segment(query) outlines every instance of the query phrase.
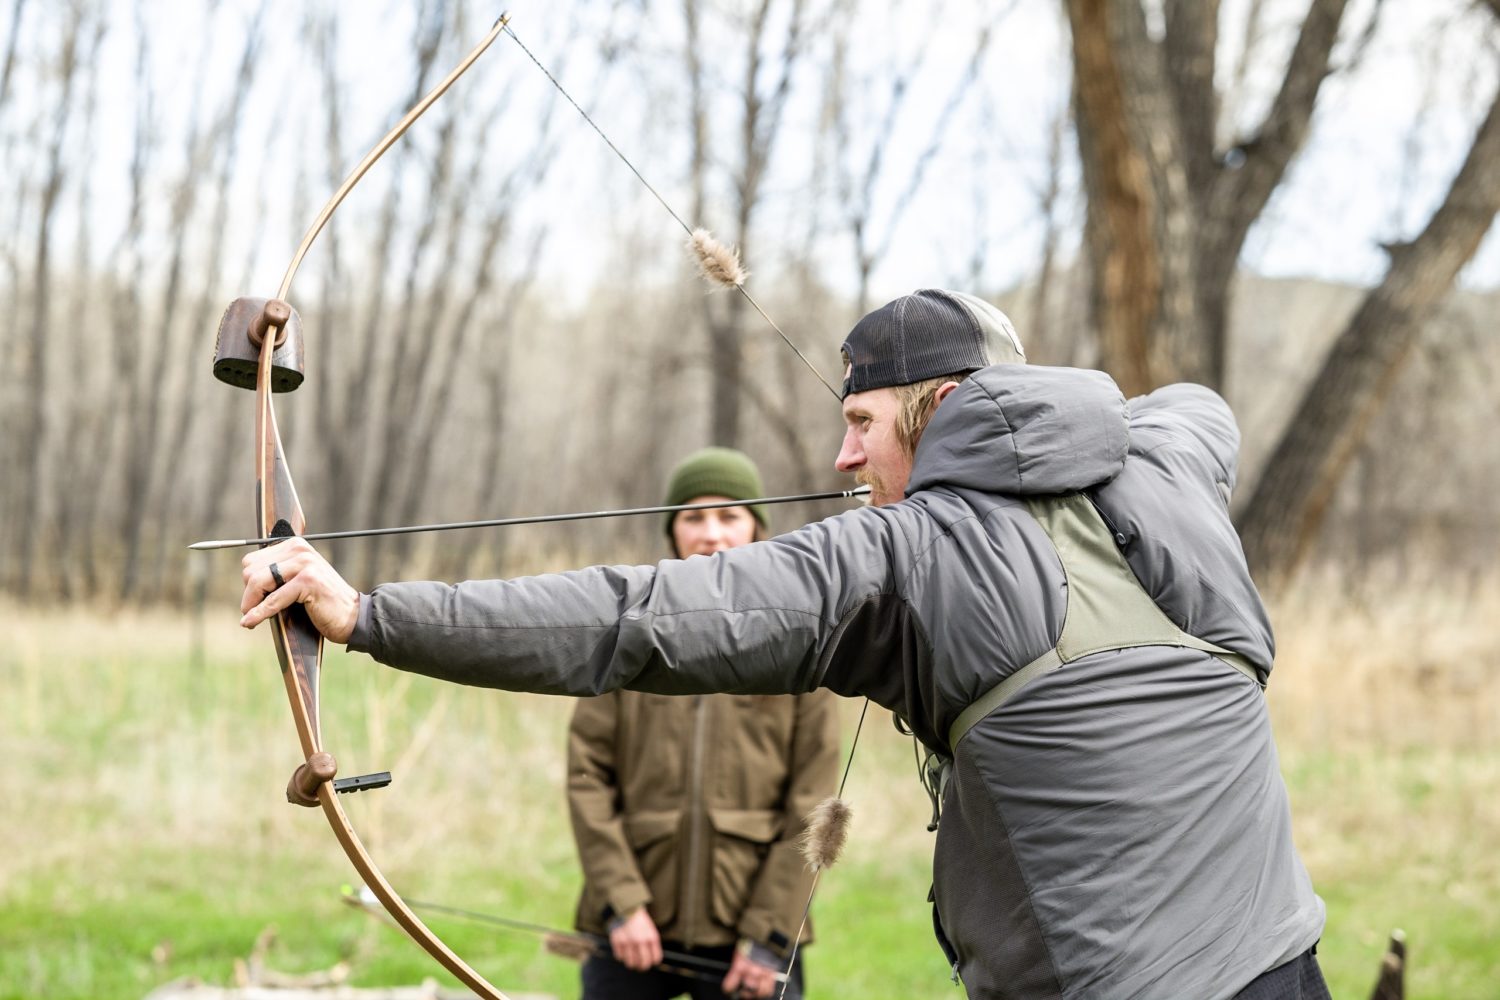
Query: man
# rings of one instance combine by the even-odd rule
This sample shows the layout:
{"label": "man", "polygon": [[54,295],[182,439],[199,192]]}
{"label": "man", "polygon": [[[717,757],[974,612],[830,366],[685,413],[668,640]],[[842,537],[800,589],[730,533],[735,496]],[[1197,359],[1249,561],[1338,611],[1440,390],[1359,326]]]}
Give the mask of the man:
{"label": "man", "polygon": [[[577,703],[568,735],[568,802],[585,882],[576,917],[579,930],[609,936],[613,957],[592,956],[582,969],[583,1000],[665,1000],[685,994],[703,1000],[725,996],[770,997],[802,921],[812,882],[798,846],[808,812],[836,789],[839,748],[835,697],[829,692],[743,698],[716,694],[679,698],[620,689]],[[669,475],[664,506],[764,497],[759,471],[746,454],[727,448],[705,448],[683,459]],[[704,556],[750,544],[771,529],[764,505],[740,506],[667,513],[663,526],[677,558]],[[724,976],[700,974],[674,956],[685,954],[729,965]],[[802,1000],[802,954],[799,950],[785,997]],[[664,949],[676,954],[665,962],[682,973],[661,968]]]}
{"label": "man", "polygon": [[[874,504],[732,552],[660,566],[596,568],[529,580],[385,585],[361,596],[296,540],[244,560],[246,627],[299,599],[328,636],[394,665],[466,683],[557,693],[589,693],[623,687],[667,693],[832,691],[869,697],[894,711],[927,747],[948,758],[934,863],[934,918],[939,937],[970,998],[1251,998],[1328,996],[1313,953],[1325,915],[1291,841],[1289,810],[1260,686],[1273,665],[1272,635],[1227,512],[1239,437],[1228,407],[1207,388],[1176,384],[1128,402],[1104,373],[1028,365],[1006,318],[969,295],[925,289],[864,316],[844,341],[846,435],[836,465],[872,485]],[[288,585],[276,593],[268,564],[279,559]]]}

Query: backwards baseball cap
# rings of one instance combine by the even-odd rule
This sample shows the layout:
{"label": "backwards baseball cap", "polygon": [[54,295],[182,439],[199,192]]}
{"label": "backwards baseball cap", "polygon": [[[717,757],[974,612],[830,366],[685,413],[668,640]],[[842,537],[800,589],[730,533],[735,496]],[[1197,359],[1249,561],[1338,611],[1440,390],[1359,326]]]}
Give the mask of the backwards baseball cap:
{"label": "backwards baseball cap", "polygon": [[973,295],[941,289],[922,289],[896,299],[863,317],[853,328],[841,348],[848,367],[841,396],[879,388],[909,384],[950,374],[968,373],[993,364],[1027,362],[1017,332],[1003,312]]}
{"label": "backwards baseball cap", "polygon": [[[721,496],[733,500],[743,500],[765,496],[758,470],[749,456],[738,450],[720,447],[708,447],[693,453],[682,460],[670,474],[663,506],[681,505],[702,496]],[[749,505],[750,512],[766,531],[770,530],[769,514],[764,505]],[[666,513],[663,527],[670,538],[676,513]]]}

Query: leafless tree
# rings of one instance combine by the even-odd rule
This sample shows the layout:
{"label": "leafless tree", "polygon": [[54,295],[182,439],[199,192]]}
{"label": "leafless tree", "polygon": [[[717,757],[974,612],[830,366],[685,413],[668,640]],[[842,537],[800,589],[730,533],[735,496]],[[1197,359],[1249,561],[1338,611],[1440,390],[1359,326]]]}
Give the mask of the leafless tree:
{"label": "leafless tree", "polygon": [[[108,457],[107,414],[98,406],[98,398],[107,393],[108,372],[73,364],[73,379],[84,382],[87,389],[61,395],[57,438],[72,459],[58,469],[54,504],[56,521],[54,575],[63,598],[92,594],[95,582],[84,571],[91,565],[84,551],[92,540],[87,532],[100,495],[97,478]],[[71,299],[64,329],[66,349],[72,357],[88,357],[95,350],[97,317],[89,296],[86,276],[92,272],[93,174],[83,169],[77,178],[76,221],[72,238]],[[83,62],[86,84],[79,132],[85,138],[96,134],[99,87],[98,54],[106,32],[104,19],[95,19],[86,42]]]}
{"label": "leafless tree", "polygon": [[1474,255],[1500,209],[1500,96],[1497,92],[1441,205],[1415,239],[1388,247],[1390,262],[1384,279],[1367,295],[1334,344],[1276,446],[1238,522],[1253,573],[1271,583],[1281,582],[1298,566],[1320,528],[1329,503],[1369,425],[1415,343],[1425,317],[1448,294],[1460,270]]}
{"label": "leafless tree", "polygon": [[64,158],[73,104],[73,93],[79,77],[80,45],[86,42],[86,10],[74,4],[59,27],[59,46],[56,70],[59,96],[51,126],[41,191],[32,266],[33,288],[25,380],[30,399],[17,438],[26,444],[19,467],[22,495],[19,510],[20,548],[16,588],[23,597],[30,594],[40,533],[36,528],[49,499],[46,456],[54,445],[50,424],[52,364],[51,358],[53,286],[53,224],[70,169]]}
{"label": "leafless tree", "polygon": [[[918,112],[931,121],[918,152],[902,176],[891,176],[890,145],[907,110],[915,75],[932,70],[929,47],[946,14],[941,4],[925,21],[927,29],[913,49],[891,67],[881,65],[866,78],[851,79],[848,67],[850,46],[864,41],[855,39],[851,30],[865,21],[850,4],[835,22],[829,83],[833,130],[830,138],[838,154],[838,196],[853,245],[856,273],[855,316],[869,311],[871,273],[888,254],[905,214],[910,210],[934,160],[952,136],[955,115],[975,91],[993,35],[1006,12],[981,11],[969,57],[937,113]],[[853,103],[856,94],[878,94],[878,107],[858,109],[861,122],[873,126],[867,143],[855,141]],[[884,216],[883,226],[876,223],[877,208]],[[893,186],[894,194],[881,191]]]}
{"label": "leafless tree", "polygon": [[26,0],[13,0],[11,12],[10,26],[7,38],[3,65],[0,65],[0,106],[4,105],[9,94],[10,84],[19,43],[21,24]]}
{"label": "leafless tree", "polygon": [[1220,386],[1224,383],[1229,293],[1244,240],[1305,141],[1347,0],[1311,0],[1274,101],[1254,130],[1223,148],[1215,141],[1221,122],[1215,78],[1219,13],[1218,0],[1165,0],[1163,34],[1153,36],[1142,0],[1066,0],[1073,41],[1075,121],[1088,201],[1085,242],[1093,276],[1091,311],[1104,363],[1130,395],[1179,378]]}
{"label": "leafless tree", "polygon": [[[729,174],[729,223],[720,236],[738,247],[745,262],[753,264],[752,228],[763,194],[763,185],[797,69],[805,53],[809,12],[805,0],[790,0],[783,16],[774,0],[757,0],[746,15],[743,31],[743,65],[739,84],[729,90],[739,119]],[[739,295],[705,296],[702,309],[708,335],[711,411],[709,436],[716,443],[733,447],[740,441],[741,403],[744,393],[742,337],[746,301]],[[692,219],[700,225],[708,218],[708,172],[717,159],[711,124],[715,120],[707,73],[701,57],[700,3],[696,0],[682,0],[686,32],[685,57],[690,93],[691,172],[693,192]],[[773,14],[782,17],[781,37],[773,42],[770,35],[777,21]]]}
{"label": "leafless tree", "polygon": [[[1229,293],[1245,239],[1307,137],[1323,81],[1336,69],[1330,58],[1345,14],[1345,0],[1310,0],[1275,96],[1262,120],[1247,135],[1224,144],[1215,68],[1219,34],[1217,2],[1165,0],[1160,34],[1153,33],[1140,0],[1067,0],[1072,33],[1077,130],[1088,202],[1086,241],[1092,276],[1092,314],[1105,365],[1131,394],[1182,378],[1222,387],[1226,374]],[[1445,202],[1419,237],[1392,250],[1390,271],[1349,323],[1308,392],[1239,518],[1252,567],[1268,583],[1285,579],[1306,552],[1348,461],[1414,338],[1420,316],[1444,296],[1488,229],[1496,207],[1492,110]],[[1376,30],[1379,2],[1356,40],[1350,62],[1356,64]],[[1251,35],[1261,13],[1251,7]]]}

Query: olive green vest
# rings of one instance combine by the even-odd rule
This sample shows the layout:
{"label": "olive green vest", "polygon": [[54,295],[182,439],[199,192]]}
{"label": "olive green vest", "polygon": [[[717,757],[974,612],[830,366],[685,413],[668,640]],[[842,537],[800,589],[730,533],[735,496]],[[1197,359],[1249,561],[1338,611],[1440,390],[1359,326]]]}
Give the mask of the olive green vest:
{"label": "olive green vest", "polygon": [[1067,603],[1062,630],[1056,645],[999,683],[961,712],[949,729],[949,746],[954,749],[975,724],[1012,698],[1028,683],[1066,664],[1098,652],[1144,646],[1177,646],[1202,650],[1212,654],[1265,688],[1258,670],[1242,656],[1182,631],[1169,619],[1140,584],[1117,545],[1110,529],[1088,496],[1080,493],[1063,496],[1027,500],[1028,508],[1054,544],[1066,576]]}

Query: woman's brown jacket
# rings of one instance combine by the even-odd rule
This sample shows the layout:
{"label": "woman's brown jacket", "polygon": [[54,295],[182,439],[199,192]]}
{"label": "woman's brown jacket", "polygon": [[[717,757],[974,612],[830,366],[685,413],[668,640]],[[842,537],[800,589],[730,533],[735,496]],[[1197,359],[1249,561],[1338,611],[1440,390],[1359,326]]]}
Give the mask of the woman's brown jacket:
{"label": "woman's brown jacket", "polygon": [[835,791],[839,751],[835,696],[825,690],[802,695],[736,696],[717,694],[680,697],[619,691],[578,701],[569,733],[567,797],[586,884],[577,911],[578,929],[603,934],[610,919],[645,905],[664,939],[692,946],[714,946],[749,938],[785,954],[800,923],[812,880],[797,843],[812,808]]}

